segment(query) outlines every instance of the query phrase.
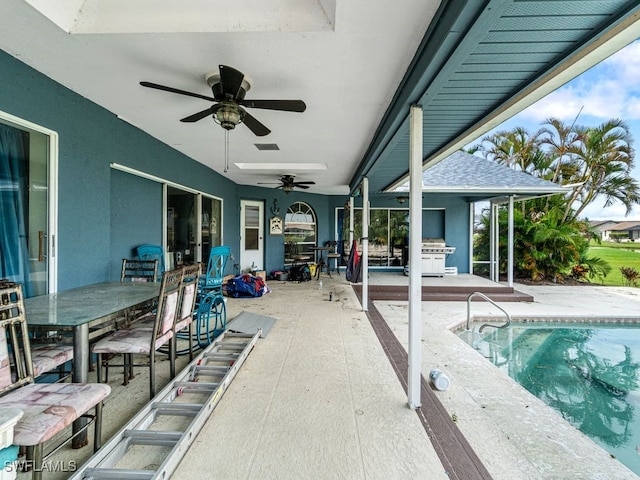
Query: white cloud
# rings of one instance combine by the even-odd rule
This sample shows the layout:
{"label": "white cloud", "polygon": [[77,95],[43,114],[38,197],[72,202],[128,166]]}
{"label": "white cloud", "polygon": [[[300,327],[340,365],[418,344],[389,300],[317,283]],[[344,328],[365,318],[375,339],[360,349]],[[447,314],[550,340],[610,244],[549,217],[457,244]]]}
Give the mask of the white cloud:
{"label": "white cloud", "polygon": [[610,206],[605,209],[603,205],[604,201],[602,202],[594,202],[583,210],[580,216],[582,218],[587,218],[590,220],[605,220],[628,221],[634,221],[636,220],[640,221],[640,206],[636,206],[632,208],[632,212],[628,215],[625,215],[626,209],[621,203],[617,202],[611,206]]}
{"label": "white cloud", "polygon": [[618,72],[618,76],[626,82],[630,88],[634,89],[638,88],[636,80],[640,74],[640,42],[636,41],[616,53],[601,63],[604,66],[609,67]]}
{"label": "white cloud", "polygon": [[620,118],[626,121],[640,120],[640,85],[637,80],[640,76],[640,41],[636,41],[610,57],[559,89],[551,93],[519,114],[518,118],[539,123],[550,117],[557,118],[566,122],[572,122],[580,110],[580,117],[588,116],[602,122],[614,118]]}

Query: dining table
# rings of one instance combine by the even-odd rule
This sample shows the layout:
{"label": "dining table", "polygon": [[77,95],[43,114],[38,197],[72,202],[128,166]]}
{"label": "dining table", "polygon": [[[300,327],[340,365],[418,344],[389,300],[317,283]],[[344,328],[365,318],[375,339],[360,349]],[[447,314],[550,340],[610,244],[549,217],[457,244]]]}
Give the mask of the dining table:
{"label": "dining table", "polygon": [[[72,382],[88,383],[90,364],[90,343],[92,332],[115,328],[116,319],[124,317],[133,310],[147,306],[158,297],[160,290],[160,283],[150,282],[107,282],[83,286],[67,290],[25,299],[25,311],[29,328],[34,331],[71,331],[73,346]],[[77,449],[87,443],[85,431],[75,437],[72,446]],[[87,422],[83,418],[74,422],[74,434]]]}

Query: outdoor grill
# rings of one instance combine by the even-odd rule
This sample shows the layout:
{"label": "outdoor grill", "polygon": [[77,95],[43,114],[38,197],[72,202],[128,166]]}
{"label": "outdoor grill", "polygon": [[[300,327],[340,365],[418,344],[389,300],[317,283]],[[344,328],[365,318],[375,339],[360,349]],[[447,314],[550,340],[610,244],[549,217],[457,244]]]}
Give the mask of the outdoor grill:
{"label": "outdoor grill", "polygon": [[[447,246],[443,238],[425,238],[422,240],[421,251],[421,271],[422,276],[445,276],[445,260],[447,255],[455,252],[455,247]],[[408,264],[404,270],[405,275],[408,275],[409,271]]]}

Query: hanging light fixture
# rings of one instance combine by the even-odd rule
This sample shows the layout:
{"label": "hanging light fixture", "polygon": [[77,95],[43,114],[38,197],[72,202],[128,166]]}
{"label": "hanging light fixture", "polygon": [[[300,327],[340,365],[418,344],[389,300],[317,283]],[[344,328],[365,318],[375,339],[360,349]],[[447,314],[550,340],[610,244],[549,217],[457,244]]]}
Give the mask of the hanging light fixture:
{"label": "hanging light fixture", "polygon": [[226,130],[230,130],[234,129],[236,125],[242,122],[243,116],[243,111],[234,104],[226,102],[222,102],[212,107],[214,120]]}
{"label": "hanging light fixture", "polygon": [[244,111],[235,104],[230,102],[225,102],[223,101],[218,104],[213,106],[211,109],[214,121],[220,125],[225,129],[225,163],[224,172],[226,173],[229,168],[229,131],[235,128],[236,125],[242,122],[244,114]]}

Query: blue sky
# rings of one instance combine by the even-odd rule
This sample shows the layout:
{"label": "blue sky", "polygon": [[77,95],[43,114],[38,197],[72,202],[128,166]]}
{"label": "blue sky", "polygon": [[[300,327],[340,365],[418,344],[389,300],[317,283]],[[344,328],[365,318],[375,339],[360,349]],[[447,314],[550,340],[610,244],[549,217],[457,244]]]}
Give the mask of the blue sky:
{"label": "blue sky", "polygon": [[[577,123],[584,126],[597,126],[610,119],[617,118],[624,120],[628,125],[634,140],[632,145],[636,153],[633,177],[640,182],[640,40],[634,42],[575,79],[548,95],[517,115],[513,117],[494,130],[509,130],[517,126],[525,127],[532,133],[542,127],[546,118],[555,117],[571,125],[579,112]],[[640,220],[640,206],[636,207],[626,218],[625,209],[619,202],[605,209],[603,207],[604,202],[595,202],[582,214],[589,219]]]}

